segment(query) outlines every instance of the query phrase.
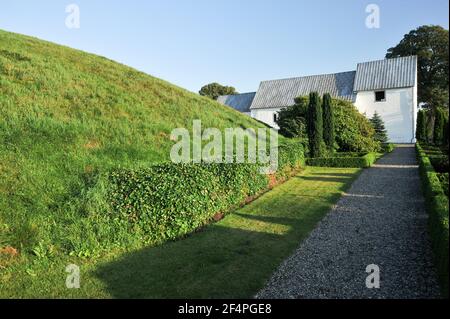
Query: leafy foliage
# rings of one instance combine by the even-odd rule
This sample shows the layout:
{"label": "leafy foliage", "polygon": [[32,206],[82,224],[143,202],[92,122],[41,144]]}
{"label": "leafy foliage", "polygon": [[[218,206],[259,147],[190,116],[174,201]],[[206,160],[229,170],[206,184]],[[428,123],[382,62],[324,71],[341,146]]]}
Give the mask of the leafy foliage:
{"label": "leafy foliage", "polygon": [[370,120],[371,123],[375,131],[374,139],[380,143],[385,145],[388,141],[387,132],[385,128],[384,122],[377,112],[375,111],[374,115],[373,116]]}
{"label": "leafy foliage", "polygon": [[279,133],[284,136],[290,138],[307,138],[307,134],[306,130],[307,128],[306,117],[309,103],[308,98],[304,97],[299,97],[295,99],[295,105],[284,108],[278,112],[277,123],[280,128]]}
{"label": "leafy foliage", "polygon": [[444,130],[448,128],[445,127],[445,120],[443,112],[439,107],[435,111],[435,119],[433,137],[434,144],[439,145],[445,144],[444,143]]}
{"label": "leafy foliage", "polygon": [[417,116],[416,138],[417,140],[422,142],[426,141],[427,137],[426,126],[426,115],[425,110],[419,110]]}
{"label": "leafy foliage", "polygon": [[309,103],[307,117],[307,124],[309,144],[309,151],[311,157],[320,157],[324,155],[323,127],[323,115],[321,103],[320,98],[317,92],[312,92],[309,97]]}
{"label": "leafy foliage", "polygon": [[200,95],[208,97],[216,101],[218,97],[224,95],[231,95],[238,94],[238,92],[236,92],[235,88],[230,86],[224,86],[218,83],[214,82],[203,86],[199,92]]}
{"label": "leafy foliage", "polygon": [[[121,224],[133,230],[134,236],[147,243],[153,244],[181,237],[207,224],[219,213],[226,213],[244,202],[248,198],[259,194],[270,186],[268,176],[259,173],[260,164],[180,164],[166,163],[153,166],[149,168],[135,170],[125,169],[115,170],[108,175],[109,184],[108,199],[112,208],[110,218],[120,220]],[[279,169],[275,177],[279,180],[284,180],[297,169],[303,163],[303,149],[300,143],[291,142],[279,148]]]}
{"label": "leafy foliage", "polygon": [[[333,119],[335,131],[335,139],[338,151],[345,152],[366,152],[378,151],[380,148],[380,143],[374,140],[375,131],[367,118],[359,112],[352,103],[344,100],[332,98],[332,103],[331,107],[333,114]],[[307,122],[309,100],[309,96],[300,96],[295,101],[295,106],[286,108],[280,111],[280,122],[277,123],[280,127],[280,133],[288,137],[294,136],[303,137],[308,137],[307,125],[302,124]],[[292,126],[286,125],[291,114],[295,119]],[[290,133],[295,131],[300,133],[294,134]]]}
{"label": "leafy foliage", "polygon": [[440,26],[428,25],[424,25],[406,34],[399,44],[389,49],[385,58],[393,58],[414,55],[418,55],[418,97],[419,101],[427,104],[432,107],[439,107],[443,106],[448,107],[449,68],[449,35],[448,31]]}
{"label": "leafy foliage", "polygon": [[434,169],[427,154],[418,142],[416,145],[418,156],[422,187],[425,197],[427,210],[430,217],[429,225],[431,240],[433,248],[436,268],[437,268],[442,291],[444,296],[448,296],[449,252],[449,203],[438,174]]}
{"label": "leafy foliage", "polygon": [[335,137],[334,118],[332,110],[332,100],[330,94],[325,94],[323,97],[323,131],[324,141],[330,153],[334,150],[335,142]]}
{"label": "leafy foliage", "polygon": [[333,157],[311,158],[307,158],[306,164],[310,166],[327,167],[355,168],[366,168],[371,166],[376,161],[377,157],[377,153],[369,153],[362,156],[354,157],[356,156],[345,156]]}

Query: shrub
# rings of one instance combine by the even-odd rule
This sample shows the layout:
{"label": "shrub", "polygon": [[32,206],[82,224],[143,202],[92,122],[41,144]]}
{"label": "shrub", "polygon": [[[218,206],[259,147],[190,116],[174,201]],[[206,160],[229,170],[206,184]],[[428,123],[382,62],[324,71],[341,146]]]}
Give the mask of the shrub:
{"label": "shrub", "polygon": [[308,112],[307,124],[308,128],[309,148],[311,157],[320,157],[324,154],[323,143],[323,124],[322,109],[320,100],[319,96],[317,92],[310,93]]}
{"label": "shrub", "polygon": [[323,97],[323,136],[326,146],[329,151],[334,151],[335,138],[334,119],[331,105],[332,103],[330,94],[325,94]]}
{"label": "shrub", "polygon": [[277,123],[280,128],[279,133],[284,136],[290,138],[307,138],[307,125],[306,120],[308,108],[308,99],[304,97],[300,97],[295,100],[295,105],[284,108],[278,112]]}
{"label": "shrub", "polygon": [[425,110],[419,110],[417,116],[416,138],[416,139],[421,142],[426,141],[427,132],[426,134],[426,115]]}
{"label": "shrub", "polygon": [[384,122],[377,112],[375,111],[374,115],[373,116],[370,120],[371,123],[375,131],[374,139],[377,141],[382,144],[386,144],[388,141],[387,132],[385,128]]}
{"label": "shrub", "polygon": [[346,157],[337,157],[307,158],[306,164],[310,166],[329,167],[355,168],[365,168],[369,167],[376,161],[377,157],[376,153],[369,153],[362,156],[356,157],[351,155]]}
{"label": "shrub", "polygon": [[431,155],[433,156],[428,156],[433,167],[436,172],[441,173],[449,172],[449,157],[446,155]]}
{"label": "shrub", "polygon": [[333,99],[333,106],[335,122],[336,141],[339,146],[339,150],[343,152],[371,152],[378,151],[380,147],[380,143],[374,140],[375,131],[367,118],[357,110],[355,106],[350,102],[339,99]]}
{"label": "shrub", "polygon": [[[366,117],[360,113],[351,102],[339,99],[332,98],[332,104],[331,108],[333,113],[335,133],[335,140],[338,150],[344,152],[369,152],[378,151],[380,147],[379,143],[374,140],[375,131]],[[308,137],[307,123],[309,100],[309,96],[300,96],[295,99],[295,107],[288,107],[279,112],[281,120],[277,122],[280,127],[280,134],[289,137]]]}
{"label": "shrub", "polygon": [[445,125],[444,120],[445,122],[443,111],[438,108],[437,108],[435,112],[435,122],[434,127],[433,138],[434,144],[439,145],[445,144],[444,143],[444,133]]}
{"label": "shrub", "polygon": [[390,153],[395,149],[395,145],[391,143],[387,143],[382,145],[382,151],[385,153]]}
{"label": "shrub", "polygon": [[[267,190],[270,185],[269,177],[260,173],[261,164],[184,164],[164,163],[145,169],[132,170],[128,169],[114,170],[108,175],[109,190],[108,198],[111,208],[111,218],[118,220],[136,234],[145,243],[155,244],[181,237],[207,224],[219,214],[226,213],[245,202],[250,197],[254,197]],[[278,180],[284,180],[297,169],[303,163],[303,146],[299,143],[290,142],[285,145],[281,145],[279,151],[279,168],[274,177]]]}
{"label": "shrub", "polygon": [[448,266],[449,240],[449,213],[448,198],[445,193],[438,175],[435,171],[429,159],[419,143],[416,146],[418,157],[422,187],[425,198],[427,210],[430,217],[429,222],[430,233],[434,255],[435,263],[438,273],[443,294],[448,297],[448,274],[449,270]]}

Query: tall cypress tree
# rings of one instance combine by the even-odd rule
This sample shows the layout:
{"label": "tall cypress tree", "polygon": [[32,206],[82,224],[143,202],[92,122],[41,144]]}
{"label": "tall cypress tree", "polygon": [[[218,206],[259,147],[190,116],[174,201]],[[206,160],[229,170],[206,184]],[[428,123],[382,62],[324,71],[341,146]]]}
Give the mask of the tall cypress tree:
{"label": "tall cypress tree", "polygon": [[421,142],[426,141],[426,134],[427,136],[426,129],[426,119],[425,117],[426,115],[424,110],[420,110],[418,111],[417,120],[416,135],[416,139]]}
{"label": "tall cypress tree", "polygon": [[332,109],[331,104],[331,95],[326,93],[323,97],[323,101],[322,105],[323,111],[323,138],[326,145],[328,151],[333,151],[334,147],[335,139],[335,134],[334,121]]}
{"label": "tall cypress tree", "polygon": [[317,92],[312,92],[309,97],[308,118],[308,131],[310,154],[311,157],[322,157],[323,129],[323,125],[322,110],[319,95]]}
{"label": "tall cypress tree", "polygon": [[375,112],[373,116],[370,120],[371,123],[375,131],[375,135],[374,138],[375,140],[380,142],[380,143],[384,144],[388,142],[387,131],[386,131],[384,123],[382,119],[376,111]]}
{"label": "tall cypress tree", "polygon": [[445,122],[444,115],[441,109],[437,108],[435,112],[435,120],[434,129],[433,140],[434,144],[439,145],[443,144]]}

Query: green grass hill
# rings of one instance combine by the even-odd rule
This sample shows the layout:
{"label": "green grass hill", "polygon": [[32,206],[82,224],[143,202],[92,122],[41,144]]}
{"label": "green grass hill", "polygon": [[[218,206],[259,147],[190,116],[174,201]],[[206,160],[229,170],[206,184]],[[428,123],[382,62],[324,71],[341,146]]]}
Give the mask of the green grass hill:
{"label": "green grass hill", "polygon": [[91,189],[98,174],[116,167],[132,168],[145,167],[155,163],[169,160],[171,146],[175,143],[170,138],[171,129],[178,127],[191,128],[193,119],[202,119],[202,127],[215,127],[221,129],[229,127],[264,127],[260,123],[229,108],[166,82],[105,58],[33,38],[0,30],[0,247],[11,246],[21,251],[33,251],[38,254],[53,250],[72,251],[81,251],[92,233],[84,221],[92,211],[89,203],[96,194]]}

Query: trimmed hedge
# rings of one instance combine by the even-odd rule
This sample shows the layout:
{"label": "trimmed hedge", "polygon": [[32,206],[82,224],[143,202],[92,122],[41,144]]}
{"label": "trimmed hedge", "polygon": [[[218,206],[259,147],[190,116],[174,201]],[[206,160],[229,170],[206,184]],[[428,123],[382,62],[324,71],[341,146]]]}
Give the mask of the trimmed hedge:
{"label": "trimmed hedge", "polygon": [[445,194],[438,176],[429,158],[420,145],[416,144],[418,158],[423,191],[425,197],[427,210],[430,218],[429,221],[430,234],[433,248],[435,263],[439,277],[443,294],[448,298],[448,276],[449,270],[448,266],[449,244],[449,209],[448,198]]}
{"label": "trimmed hedge", "polygon": [[310,166],[329,167],[355,168],[367,168],[371,166],[377,159],[377,153],[369,153],[365,155],[357,157],[352,156],[344,157],[315,158],[307,158],[306,164]]}
{"label": "trimmed hedge", "polygon": [[385,153],[389,153],[393,152],[394,148],[395,150],[395,145],[391,143],[387,143],[382,145],[382,151]]}
{"label": "trimmed hedge", "polygon": [[279,169],[270,179],[267,175],[260,174],[261,164],[184,164],[164,163],[144,169],[136,170],[124,169],[112,171],[108,176],[109,188],[108,200],[110,204],[112,217],[128,224],[131,230],[139,234],[140,238],[147,243],[155,244],[181,237],[196,230],[246,202],[249,198],[253,198],[269,189],[272,185],[274,180],[279,181],[284,180],[295,171],[299,169],[303,162],[303,146],[299,143],[291,143],[279,146]]}

